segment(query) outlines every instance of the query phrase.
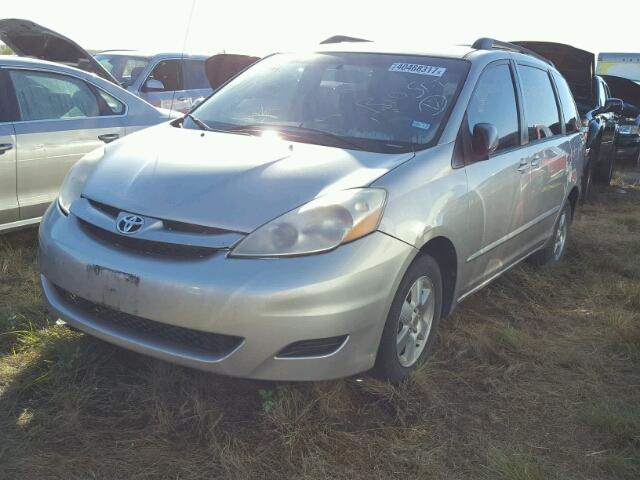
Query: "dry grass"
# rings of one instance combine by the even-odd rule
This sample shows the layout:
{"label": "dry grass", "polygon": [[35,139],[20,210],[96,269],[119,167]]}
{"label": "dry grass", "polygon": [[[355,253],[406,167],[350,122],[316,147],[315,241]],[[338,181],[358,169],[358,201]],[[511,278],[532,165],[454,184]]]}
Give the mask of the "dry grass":
{"label": "dry grass", "polygon": [[640,188],[625,183],[626,195],[608,189],[599,191],[593,203],[582,208],[574,225],[568,257],[560,268],[539,271],[523,264],[466,302],[443,325],[435,354],[408,383],[395,387],[367,377],[309,384],[276,384],[225,378],[192,371],[136,355],[52,324],[41,307],[37,283],[36,234],[32,230],[0,237],[0,335],[0,478],[129,479],[294,478],[407,478],[528,480],[551,479],[640,479]]}

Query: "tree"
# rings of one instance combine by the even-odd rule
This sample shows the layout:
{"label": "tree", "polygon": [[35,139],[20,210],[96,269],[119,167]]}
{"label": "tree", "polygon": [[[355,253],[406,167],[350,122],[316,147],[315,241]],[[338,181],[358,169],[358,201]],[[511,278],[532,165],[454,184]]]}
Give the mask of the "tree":
{"label": "tree", "polygon": [[0,55],[12,55],[13,53],[11,49],[5,45],[4,44],[0,44]]}

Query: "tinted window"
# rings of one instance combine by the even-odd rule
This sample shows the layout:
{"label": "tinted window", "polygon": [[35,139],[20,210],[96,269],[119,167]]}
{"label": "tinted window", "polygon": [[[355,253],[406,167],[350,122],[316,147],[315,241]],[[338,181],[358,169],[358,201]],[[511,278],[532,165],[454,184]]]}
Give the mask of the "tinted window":
{"label": "tinted window", "polygon": [[95,117],[101,115],[97,97],[86,83],[78,79],[62,75],[39,72],[21,71],[11,71],[10,75],[13,82],[21,118],[26,121],[37,120],[48,120],[68,118]]}
{"label": "tinted window", "polygon": [[538,68],[525,66],[520,66],[519,69],[524,100],[524,107],[529,141],[534,141],[548,138],[561,133],[561,127],[558,108],[555,95],[547,72]]}
{"label": "tinted window", "polygon": [[497,151],[520,145],[518,113],[514,86],[510,68],[507,64],[490,67],[484,71],[475,89],[467,110],[467,116],[469,124],[469,131],[471,135],[476,124],[481,123],[491,123],[497,128],[499,135],[499,143]]}
{"label": "tinted window", "polygon": [[[170,91],[183,90],[183,85],[182,78],[180,74],[180,64],[179,60],[165,60],[158,63],[155,67],[145,83],[145,86],[148,85],[150,80],[155,80],[160,82],[157,89],[154,85],[153,91]],[[147,90],[144,87],[143,90]]]}
{"label": "tinted window", "polygon": [[211,87],[205,71],[205,62],[200,60],[184,60],[182,65],[185,88],[186,90],[195,89],[210,89]]}
{"label": "tinted window", "polygon": [[562,76],[553,71],[553,75],[557,88],[564,119],[567,134],[568,133],[573,133],[579,131],[580,120],[575,102],[569,87],[566,81]]}
{"label": "tinted window", "polygon": [[[242,128],[246,131],[256,131],[263,126],[296,136],[297,140],[345,147],[379,151],[408,151],[426,146],[436,138],[441,124],[445,121],[466,76],[468,65],[466,61],[420,56],[388,55],[364,53],[315,53],[302,55],[284,54],[273,55],[259,62],[234,79],[193,112],[212,128],[229,130]],[[198,127],[188,118],[184,124],[188,129]]]}

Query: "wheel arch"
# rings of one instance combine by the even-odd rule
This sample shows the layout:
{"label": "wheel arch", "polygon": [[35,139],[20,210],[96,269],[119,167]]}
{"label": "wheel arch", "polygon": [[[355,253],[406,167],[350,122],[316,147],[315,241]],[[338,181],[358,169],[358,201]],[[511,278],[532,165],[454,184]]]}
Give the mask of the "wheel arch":
{"label": "wheel arch", "polygon": [[458,274],[458,257],[457,252],[453,243],[450,239],[444,236],[433,237],[420,248],[420,252],[432,256],[439,265],[442,277],[443,285],[443,297],[442,314],[443,318],[450,314],[455,304],[454,299]]}

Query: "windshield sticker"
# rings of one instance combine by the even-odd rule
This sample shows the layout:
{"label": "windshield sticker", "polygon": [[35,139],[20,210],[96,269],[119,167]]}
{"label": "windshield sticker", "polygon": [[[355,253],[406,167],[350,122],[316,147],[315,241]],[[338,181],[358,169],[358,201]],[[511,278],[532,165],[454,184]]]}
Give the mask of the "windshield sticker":
{"label": "windshield sticker", "polygon": [[411,73],[422,75],[432,76],[437,77],[442,77],[446,71],[446,68],[442,67],[437,67],[425,65],[418,64],[404,63],[395,63],[390,66],[388,71],[392,72]]}
{"label": "windshield sticker", "polygon": [[442,113],[446,110],[447,104],[447,98],[442,95],[432,95],[423,99],[419,104],[419,112],[429,112],[432,116],[436,116]]}
{"label": "windshield sticker", "polygon": [[429,130],[429,129],[431,126],[431,124],[426,122],[423,122],[415,120],[412,123],[412,127],[421,129],[425,130]]}

